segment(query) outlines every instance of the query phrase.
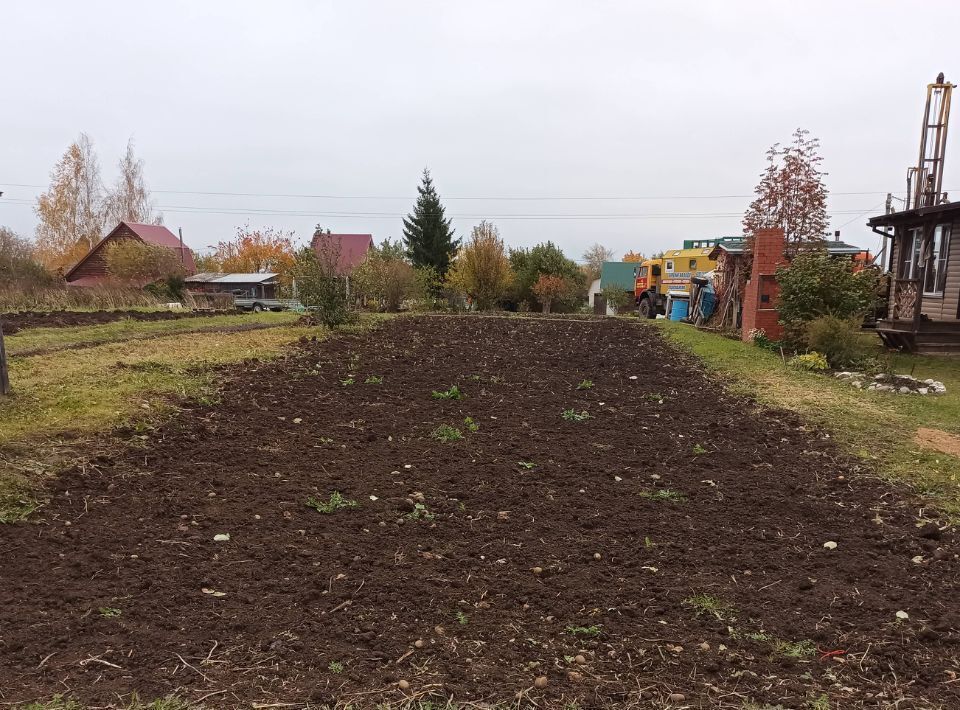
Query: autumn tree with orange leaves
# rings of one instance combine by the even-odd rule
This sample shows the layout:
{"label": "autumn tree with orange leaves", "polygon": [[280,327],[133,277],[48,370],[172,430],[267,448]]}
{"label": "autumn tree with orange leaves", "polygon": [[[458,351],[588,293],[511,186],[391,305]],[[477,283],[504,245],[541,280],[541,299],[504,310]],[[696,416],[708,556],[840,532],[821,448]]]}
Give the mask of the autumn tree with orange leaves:
{"label": "autumn tree with orange leaves", "polygon": [[553,302],[561,299],[565,296],[572,290],[573,286],[565,277],[551,274],[541,274],[531,290],[534,295],[541,304],[543,313],[550,313]]}
{"label": "autumn tree with orange leaves", "polygon": [[237,228],[237,234],[233,240],[219,242],[213,254],[203,260],[204,265],[208,268],[215,265],[224,273],[263,273],[268,272],[280,274],[281,281],[288,281],[290,272],[295,262],[294,232],[286,232],[269,227],[254,230],[248,225]]}

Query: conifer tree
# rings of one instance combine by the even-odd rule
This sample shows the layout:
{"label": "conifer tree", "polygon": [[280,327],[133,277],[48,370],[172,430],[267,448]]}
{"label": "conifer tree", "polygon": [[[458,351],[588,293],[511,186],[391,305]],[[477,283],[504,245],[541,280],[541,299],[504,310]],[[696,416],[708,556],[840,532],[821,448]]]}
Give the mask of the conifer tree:
{"label": "conifer tree", "polygon": [[403,221],[404,225],[403,234],[407,252],[413,264],[418,268],[427,267],[433,268],[439,276],[443,277],[448,270],[451,260],[459,247],[461,239],[454,239],[454,232],[451,228],[449,219],[445,218],[445,210],[436,191],[428,169],[424,169],[421,185],[418,188],[418,196],[413,213],[408,215]]}

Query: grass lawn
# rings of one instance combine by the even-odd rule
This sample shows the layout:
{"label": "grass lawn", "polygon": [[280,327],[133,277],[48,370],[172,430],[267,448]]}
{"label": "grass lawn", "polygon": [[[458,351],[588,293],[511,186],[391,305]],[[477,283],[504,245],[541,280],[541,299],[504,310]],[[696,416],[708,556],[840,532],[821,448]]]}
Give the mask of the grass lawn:
{"label": "grass lawn", "polygon": [[827,376],[798,371],[786,366],[780,357],[763,349],[680,323],[659,320],[654,323],[668,339],[701,358],[707,367],[723,378],[732,391],[752,397],[764,404],[796,411],[810,421],[824,427],[853,454],[871,463],[881,475],[908,484],[954,518],[960,518],[960,461],[957,457],[920,447],[914,440],[917,429],[923,427],[960,435],[960,359],[949,357],[893,355],[894,371],[924,379],[931,378],[944,382],[947,393],[939,396],[901,395],[860,390]]}
{"label": "grass lawn", "polygon": [[[124,321],[96,326],[28,330],[7,338],[12,395],[0,399],[0,522],[6,522],[30,512],[36,504],[29,492],[46,474],[69,459],[76,442],[126,422],[157,422],[174,410],[179,399],[215,399],[217,388],[216,366],[283,355],[286,346],[304,336],[325,336],[325,328],[295,326],[295,314],[266,314],[229,316],[154,322]],[[276,323],[277,327],[236,332],[198,332],[197,328],[224,327],[255,323]],[[17,358],[16,353],[41,348],[49,350],[44,354]],[[366,317],[358,327],[365,328],[379,321],[376,317]],[[80,349],[63,349],[80,344],[87,346]]]}
{"label": "grass lawn", "polygon": [[126,319],[103,324],[58,328],[41,328],[27,329],[13,335],[4,336],[9,356],[41,350],[49,350],[154,337],[161,335],[184,333],[193,331],[254,325],[274,325],[293,324],[300,316],[289,312],[275,313],[265,312],[258,314],[253,313],[178,319],[166,321],[141,321]]}

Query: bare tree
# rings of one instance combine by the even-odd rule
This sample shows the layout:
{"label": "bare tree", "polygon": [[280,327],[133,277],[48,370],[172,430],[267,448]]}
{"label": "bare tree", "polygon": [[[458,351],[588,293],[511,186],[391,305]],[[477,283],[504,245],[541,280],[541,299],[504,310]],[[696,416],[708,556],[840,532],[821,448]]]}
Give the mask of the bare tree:
{"label": "bare tree", "polygon": [[793,143],[785,147],[776,144],[767,151],[767,166],[755,191],[757,196],[743,217],[744,232],[750,240],[761,229],[780,228],[784,230],[787,256],[791,256],[804,246],[822,242],[827,228],[826,198],[828,192],[822,179],[827,175],[820,170],[819,139],[809,137],[809,131],[799,128],[793,133]]}
{"label": "bare tree", "polygon": [[143,160],[135,157],[133,138],[128,141],[125,153],[119,162],[120,174],[114,188],[106,196],[105,207],[110,227],[122,221],[162,224],[162,215],[155,215],[150,193],[143,175]]}
{"label": "bare tree", "polygon": [[81,134],[76,142],[72,143],[51,173],[51,184],[48,190],[39,196],[35,210],[40,221],[36,229],[37,253],[42,263],[52,271],[69,267],[100,240],[104,224],[103,191],[98,159],[95,154],[92,142],[86,134]]}
{"label": "bare tree", "polygon": [[597,243],[593,243],[583,254],[584,267],[588,280],[594,280],[600,277],[603,262],[612,260],[614,255],[614,251]]}

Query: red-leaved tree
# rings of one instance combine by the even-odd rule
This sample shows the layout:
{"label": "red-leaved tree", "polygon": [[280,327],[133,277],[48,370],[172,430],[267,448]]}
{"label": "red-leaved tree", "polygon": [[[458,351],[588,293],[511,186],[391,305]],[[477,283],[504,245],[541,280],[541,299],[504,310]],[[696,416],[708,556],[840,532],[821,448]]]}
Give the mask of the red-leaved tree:
{"label": "red-leaved tree", "polygon": [[756,196],[741,221],[749,243],[759,230],[771,228],[782,228],[785,235],[785,249],[787,256],[791,257],[804,247],[821,244],[829,224],[826,209],[827,189],[822,179],[827,175],[820,168],[819,139],[809,137],[809,131],[798,128],[793,135],[793,142],[787,146],[776,144],[767,151],[767,165],[755,190]]}
{"label": "red-leaved tree", "polygon": [[534,295],[541,304],[543,313],[549,313],[553,302],[560,299],[569,292],[571,285],[567,279],[561,276],[549,274],[541,274],[536,283],[532,286],[531,290]]}

